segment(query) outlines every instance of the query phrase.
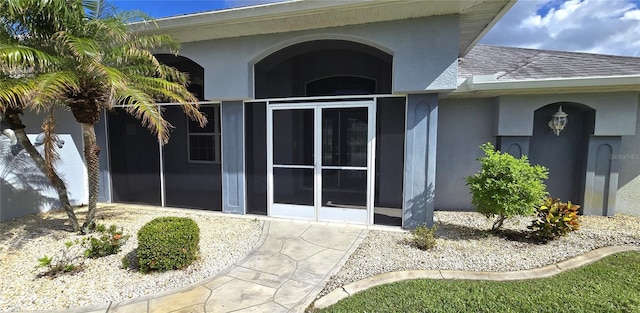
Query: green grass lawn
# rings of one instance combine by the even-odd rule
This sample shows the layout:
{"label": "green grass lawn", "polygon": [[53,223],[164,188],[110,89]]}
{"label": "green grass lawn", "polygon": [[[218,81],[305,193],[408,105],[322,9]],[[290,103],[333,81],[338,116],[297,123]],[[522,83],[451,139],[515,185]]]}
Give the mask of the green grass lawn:
{"label": "green grass lawn", "polygon": [[610,256],[594,264],[562,273],[550,278],[533,280],[502,282],[453,280],[413,280],[384,285],[369,289],[343,300],[328,308],[317,312],[493,312],[640,312],[640,252],[626,252]]}

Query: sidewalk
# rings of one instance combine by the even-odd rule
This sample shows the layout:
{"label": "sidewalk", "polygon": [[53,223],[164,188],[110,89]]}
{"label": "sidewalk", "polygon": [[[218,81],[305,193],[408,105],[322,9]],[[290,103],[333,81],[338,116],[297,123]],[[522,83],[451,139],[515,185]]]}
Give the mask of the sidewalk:
{"label": "sidewalk", "polygon": [[340,268],[366,235],[367,228],[347,225],[292,221],[288,220],[266,220],[259,248],[245,258],[214,277],[192,286],[160,294],[133,299],[113,304],[104,308],[72,310],[67,312],[150,312],[302,312],[315,298],[322,289],[326,280]]}

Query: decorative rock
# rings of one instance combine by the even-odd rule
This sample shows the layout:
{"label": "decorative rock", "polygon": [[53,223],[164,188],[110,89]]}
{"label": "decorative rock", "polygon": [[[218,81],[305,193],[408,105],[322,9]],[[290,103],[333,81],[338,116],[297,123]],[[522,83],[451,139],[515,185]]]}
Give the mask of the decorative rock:
{"label": "decorative rock", "polygon": [[[388,272],[410,270],[446,270],[483,271],[512,271],[536,268],[561,261],[604,246],[625,245],[640,246],[640,217],[621,215],[611,217],[581,216],[581,229],[566,236],[545,244],[520,241],[489,233],[492,221],[475,212],[440,212],[435,212],[435,223],[438,227],[436,248],[424,252],[407,244],[411,236],[408,232],[394,232],[370,231],[367,237],[338,273],[330,278],[320,295],[324,295],[346,284],[364,279],[371,276]],[[515,218],[505,221],[504,233],[514,233],[526,231],[531,218]]]}
{"label": "decorative rock", "polygon": [[[78,258],[75,264],[82,263],[84,268],[80,272],[60,275],[54,278],[37,277],[47,269],[41,268],[36,269],[37,259],[47,255],[56,258],[60,256],[66,241],[73,241],[81,237],[65,229],[66,215],[62,212],[54,212],[35,215],[0,223],[0,291],[0,311],[26,311],[64,309],[115,302],[186,286],[212,276],[247,255],[260,238],[263,222],[250,219],[225,217],[213,212],[178,209],[174,210],[151,207],[124,205],[113,205],[98,209],[97,223],[122,227],[125,235],[132,235],[119,253],[97,259]],[[146,223],[159,216],[186,216],[194,219],[200,227],[200,258],[188,267],[182,270],[144,275],[136,271],[121,269],[121,259],[137,247],[137,231]],[[83,249],[78,245],[71,248],[81,255]],[[78,217],[83,217],[86,210],[77,210]]]}

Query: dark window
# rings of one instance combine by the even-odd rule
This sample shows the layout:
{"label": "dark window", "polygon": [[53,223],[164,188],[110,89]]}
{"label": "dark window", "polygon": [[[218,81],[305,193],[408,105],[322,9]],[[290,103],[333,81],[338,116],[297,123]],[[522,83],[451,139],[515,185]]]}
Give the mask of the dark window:
{"label": "dark window", "polygon": [[375,80],[367,78],[354,76],[335,76],[333,77],[323,78],[307,83],[306,88],[306,92],[307,96],[323,96],[346,95],[357,95],[374,94],[376,90],[376,84]]}
{"label": "dark window", "polygon": [[199,109],[207,116],[208,122],[205,127],[200,127],[197,122],[189,120],[188,140],[189,144],[188,145],[189,161],[193,162],[214,163],[220,163],[221,138],[220,125],[220,109],[219,105],[204,105]]}

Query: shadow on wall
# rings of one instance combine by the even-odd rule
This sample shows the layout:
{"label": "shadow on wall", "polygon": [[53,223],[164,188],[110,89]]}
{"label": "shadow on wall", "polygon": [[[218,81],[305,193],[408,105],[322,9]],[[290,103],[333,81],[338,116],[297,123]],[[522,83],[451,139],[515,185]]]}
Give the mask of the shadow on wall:
{"label": "shadow on wall", "polygon": [[[433,221],[433,210],[428,208],[433,208],[433,204],[435,196],[435,192],[433,184],[429,184],[425,190],[406,202],[406,206],[403,213],[403,217],[404,223],[403,228],[408,229],[412,229],[423,224],[428,221]],[[433,226],[429,224],[428,226]]]}
{"label": "shadow on wall", "polygon": [[59,205],[58,199],[47,195],[54,192],[47,177],[37,168],[28,154],[18,145],[12,146],[7,138],[0,137],[0,222],[29,214],[38,213]]}
{"label": "shadow on wall", "polygon": [[619,177],[618,188],[622,188],[629,183],[640,179],[640,108],[639,108],[637,117],[636,128],[636,132],[634,136],[623,136],[621,148],[619,155],[611,156],[618,160],[619,164]]}

